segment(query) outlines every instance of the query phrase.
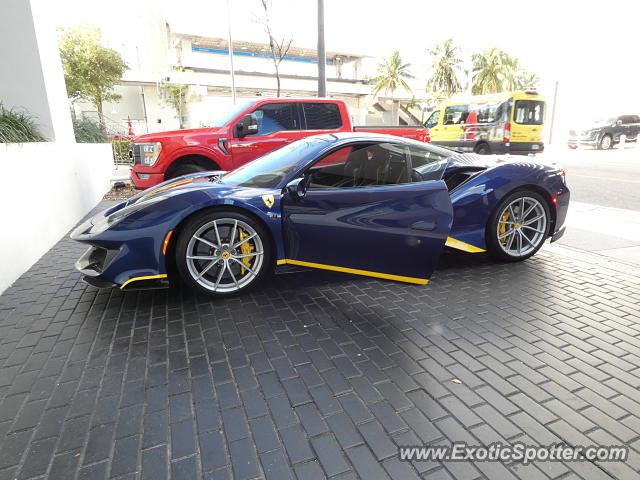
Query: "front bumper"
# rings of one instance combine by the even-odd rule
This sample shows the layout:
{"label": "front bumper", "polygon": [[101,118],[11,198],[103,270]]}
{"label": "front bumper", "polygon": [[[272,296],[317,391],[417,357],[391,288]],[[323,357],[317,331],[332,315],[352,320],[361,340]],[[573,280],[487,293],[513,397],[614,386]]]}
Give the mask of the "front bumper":
{"label": "front bumper", "polygon": [[588,146],[592,146],[594,147],[598,145],[598,143],[597,139],[589,138],[569,138],[567,142],[567,143],[569,147]]}
{"label": "front bumper", "polygon": [[104,288],[115,286],[128,289],[145,286],[145,288],[158,288],[158,286],[166,286],[166,264],[162,250],[163,235],[144,235],[138,230],[107,230],[96,234],[96,226],[100,224],[106,216],[124,206],[127,202],[122,202],[96,215],[73,230],[70,236],[73,240],[87,244],[89,247],[81,257],[75,262],[75,268],[83,275],[86,282],[97,287]]}
{"label": "front bumper", "polygon": [[163,182],[164,180],[164,173],[154,173],[148,172],[148,167],[142,167],[139,165],[134,165],[131,170],[130,177],[136,189],[141,189],[141,190],[153,187]]}

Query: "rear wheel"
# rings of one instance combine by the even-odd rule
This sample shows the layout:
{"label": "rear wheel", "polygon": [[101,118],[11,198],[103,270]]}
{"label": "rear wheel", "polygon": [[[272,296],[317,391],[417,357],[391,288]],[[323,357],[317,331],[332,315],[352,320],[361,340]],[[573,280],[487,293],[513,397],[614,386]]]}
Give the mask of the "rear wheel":
{"label": "rear wheel", "polygon": [[603,136],[599,143],[599,148],[603,150],[611,149],[612,145],[612,137],[608,134]]}
{"label": "rear wheel", "polygon": [[177,267],[183,281],[192,288],[211,295],[220,296],[230,296],[243,292],[256,285],[271,272],[273,264],[270,238],[264,227],[251,217],[235,211],[207,211],[191,219],[182,231],[175,248]]}
{"label": "rear wheel", "polygon": [[489,145],[485,143],[480,143],[482,144],[477,145],[474,152],[480,155],[487,155],[491,154],[491,151]]}
{"label": "rear wheel", "polygon": [[548,236],[550,225],[550,213],[546,202],[540,194],[532,191],[518,191],[509,195],[501,202],[488,223],[486,233],[488,251],[494,258],[504,261],[520,261],[529,258],[539,250]]}

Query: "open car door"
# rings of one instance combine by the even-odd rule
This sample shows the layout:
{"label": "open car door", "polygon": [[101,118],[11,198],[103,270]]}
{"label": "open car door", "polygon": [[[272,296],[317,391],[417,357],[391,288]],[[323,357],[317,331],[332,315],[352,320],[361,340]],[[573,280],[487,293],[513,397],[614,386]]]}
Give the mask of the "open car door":
{"label": "open car door", "polygon": [[450,197],[446,185],[441,178],[447,159],[434,153],[427,147],[409,147],[404,143],[370,143],[342,147],[321,159],[305,172],[304,177],[293,181],[283,194],[283,217],[286,263],[363,275],[419,284],[426,284],[436,266],[451,227],[453,215]]}

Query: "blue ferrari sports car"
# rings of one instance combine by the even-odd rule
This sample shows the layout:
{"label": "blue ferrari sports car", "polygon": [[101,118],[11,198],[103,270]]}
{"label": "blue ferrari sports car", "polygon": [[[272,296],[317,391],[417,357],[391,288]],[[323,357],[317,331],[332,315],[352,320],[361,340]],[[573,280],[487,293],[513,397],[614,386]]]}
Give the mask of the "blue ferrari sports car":
{"label": "blue ferrari sports car", "polygon": [[487,252],[500,261],[521,261],[535,254],[549,237],[553,241],[561,236],[570,196],[562,169],[523,157],[498,157],[464,154],[404,138],[364,133],[346,133],[312,136],[288,144],[230,172],[203,172],[173,179],[134,196],[103,211],[75,229],[70,238],[90,245],[76,264],[87,282],[98,287],[147,288],[167,286],[169,277],[179,277],[191,287],[219,297],[239,293],[259,283],[279,265],[290,264],[426,285],[445,246],[472,252]]}

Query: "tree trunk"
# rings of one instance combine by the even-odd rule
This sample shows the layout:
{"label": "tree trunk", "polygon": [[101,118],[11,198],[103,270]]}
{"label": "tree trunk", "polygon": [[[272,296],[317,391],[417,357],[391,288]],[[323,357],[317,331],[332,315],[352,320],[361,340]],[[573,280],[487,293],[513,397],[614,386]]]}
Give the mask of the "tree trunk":
{"label": "tree trunk", "polygon": [[280,92],[281,88],[280,84],[279,69],[277,65],[276,64],[275,70],[276,74],[277,86],[277,97],[280,97]]}
{"label": "tree trunk", "polygon": [[101,130],[106,131],[106,126],[104,121],[103,112],[102,98],[97,98],[95,104],[97,110],[99,123],[98,124]]}

